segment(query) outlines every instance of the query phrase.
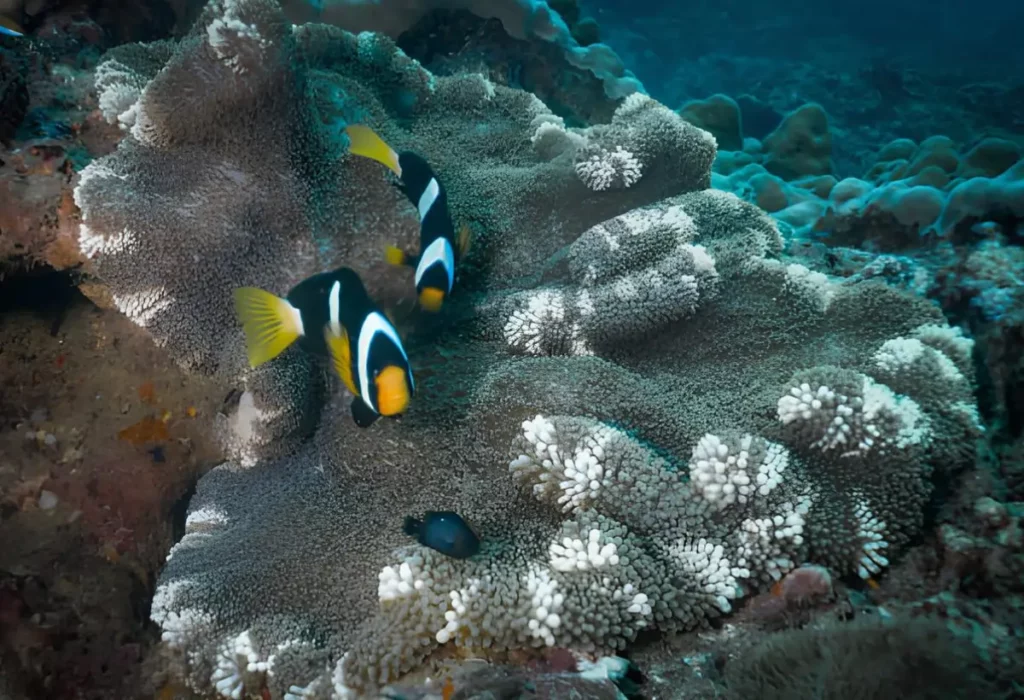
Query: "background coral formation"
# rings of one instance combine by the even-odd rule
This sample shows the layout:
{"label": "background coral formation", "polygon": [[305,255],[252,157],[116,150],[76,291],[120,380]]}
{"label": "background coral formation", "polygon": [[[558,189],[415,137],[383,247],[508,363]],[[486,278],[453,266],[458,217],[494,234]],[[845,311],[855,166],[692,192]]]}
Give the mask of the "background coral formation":
{"label": "background coral formation", "polygon": [[[301,120],[296,145],[320,144],[315,154],[257,152],[275,174],[296,172],[284,182],[358,182],[368,190],[329,221],[351,221],[364,207],[397,233],[407,214],[388,196],[381,176],[339,155],[334,121],[357,116],[398,147],[415,146],[443,172],[457,218],[470,218],[481,232],[476,257],[488,264],[469,280],[460,313],[469,326],[409,347],[424,396],[404,419],[367,433],[340,419],[344,399],[337,399],[313,439],[286,456],[223,465],[201,480],[183,538],[171,552],[152,610],[192,686],[230,695],[267,684],[273,694],[346,695],[384,685],[417,666],[435,644],[506,648],[551,645],[596,648],[622,645],[646,627],[689,629],[725,612],[808,558],[865,577],[882,570],[919,527],[934,463],[950,474],[972,462],[973,449],[949,450],[980,435],[963,343],[932,306],[876,282],[840,286],[803,266],[778,262],[782,239],[771,219],[731,194],[708,189],[715,150],[711,137],[644,95],[627,97],[607,125],[574,130],[533,97],[471,76],[432,77],[381,38],[313,25],[286,32],[278,9],[264,0],[213,3],[138,99],[132,134],[112,157],[91,167],[78,190],[90,249],[109,249],[108,281],[115,296],[136,277],[120,277],[150,246],[114,246],[126,229],[143,242],[163,233],[129,223],[131,214],[100,183],[121,162],[132,163],[136,189],[176,138],[160,129],[160,95],[198,62],[212,76],[207,90],[193,94],[198,115],[245,94],[253,115]],[[316,186],[274,203],[299,207],[286,220],[314,222],[280,237],[274,267],[226,265],[211,251],[188,269],[167,256],[168,280],[214,299],[202,323],[219,327],[214,290],[245,282],[283,291],[313,255],[324,266],[353,248],[369,250],[372,236],[316,230]],[[459,563],[404,541],[398,525],[404,513],[449,508],[462,512],[485,539],[481,555]],[[183,307],[173,296],[145,320],[152,333],[182,354],[228,353],[239,341],[201,325],[176,333]],[[631,153],[643,174],[617,188],[596,187],[578,167],[592,148]],[[229,188],[204,197],[204,180],[190,177],[187,191],[223,216],[252,196]],[[302,178],[317,158],[340,163]],[[288,100],[262,91],[283,81]],[[483,135],[464,125],[484,121]],[[147,283],[161,279],[148,265]]]}
{"label": "background coral formation", "polygon": [[[18,195],[0,214],[0,271],[50,264],[95,301],[128,317],[118,331],[135,344],[151,339],[201,403],[149,416],[118,433],[146,456],[107,472],[139,476],[151,467],[170,474],[118,502],[102,478],[95,495],[82,486],[96,459],[39,476],[0,465],[0,480],[18,496],[2,500],[0,539],[20,544],[24,530],[65,515],[153,592],[140,611],[160,641],[145,670],[152,691],[219,697],[347,698],[389,692],[412,695],[497,691],[627,693],[625,652],[644,669],[645,693],[684,697],[807,694],[803,683],[875,698],[921,667],[949,693],[982,675],[1004,690],[1020,682],[1021,468],[1021,142],[1012,132],[976,130],[977,103],[959,125],[944,106],[925,116],[900,100],[927,98],[937,83],[881,65],[818,90],[822,66],[759,84],[757,62],[699,58],[704,74],[659,82],[651,99],[619,55],[643,65],[607,12],[559,1],[327,3],[217,0],[160,5],[115,29],[108,9],[95,2],[96,21],[40,3],[16,8],[31,30],[23,55],[0,52],[0,193]],[[295,349],[258,370],[248,369],[229,299],[232,288],[253,284],[281,294],[306,275],[343,264],[356,268],[402,331],[417,378],[417,398],[406,415],[361,431],[348,416],[348,395],[323,364]],[[423,153],[444,181],[456,225],[469,224],[475,240],[446,313],[429,318],[412,310],[410,272],[385,266],[384,244],[416,248],[419,218],[379,164],[348,156],[345,125],[366,123],[396,148]],[[34,572],[0,563],[0,652],[27,638],[37,651],[52,618]],[[461,513],[483,538],[479,555],[452,560],[402,534],[403,517],[447,508]],[[38,412],[16,405],[19,422],[0,436],[41,464],[61,439]],[[214,433],[224,456],[180,502],[176,543],[155,578],[170,530],[168,511],[202,467],[192,445]],[[857,113],[878,127],[853,126],[845,88],[873,85],[882,101]],[[105,685],[128,663],[120,656],[94,675]],[[884,663],[883,690],[855,669]],[[672,633],[670,645],[645,644],[650,631]],[[669,12],[666,27],[700,9]],[[52,58],[83,46],[79,62]],[[38,666],[53,674],[54,649]],[[11,672],[11,687],[35,683]]]}

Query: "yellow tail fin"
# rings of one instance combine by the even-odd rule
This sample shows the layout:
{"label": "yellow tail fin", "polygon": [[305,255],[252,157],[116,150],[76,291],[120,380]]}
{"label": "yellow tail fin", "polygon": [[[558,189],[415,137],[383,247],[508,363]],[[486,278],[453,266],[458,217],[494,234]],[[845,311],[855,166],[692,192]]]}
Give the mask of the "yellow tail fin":
{"label": "yellow tail fin", "polygon": [[404,252],[396,246],[390,245],[385,248],[385,258],[388,263],[394,266],[401,266],[405,264],[406,260],[406,256]]}
{"label": "yellow tail fin", "polygon": [[352,372],[351,349],[348,334],[344,327],[341,327],[341,335],[336,335],[331,331],[329,326],[325,326],[324,331],[325,340],[331,356],[333,365],[345,385],[354,396],[360,396],[354,381]]}
{"label": "yellow tail fin", "polygon": [[398,155],[371,129],[362,125],[351,125],[345,128],[350,141],[349,153],[375,160],[385,165],[401,178],[401,168],[398,162]]}
{"label": "yellow tail fin", "polygon": [[287,301],[261,289],[250,287],[245,287],[234,290],[235,311],[242,323],[246,337],[247,351],[250,364],[254,368],[278,356],[301,335],[301,320],[296,310]]}
{"label": "yellow tail fin", "polygon": [[465,255],[469,250],[471,246],[472,232],[470,228],[467,224],[463,223],[459,229],[456,242],[460,257]]}

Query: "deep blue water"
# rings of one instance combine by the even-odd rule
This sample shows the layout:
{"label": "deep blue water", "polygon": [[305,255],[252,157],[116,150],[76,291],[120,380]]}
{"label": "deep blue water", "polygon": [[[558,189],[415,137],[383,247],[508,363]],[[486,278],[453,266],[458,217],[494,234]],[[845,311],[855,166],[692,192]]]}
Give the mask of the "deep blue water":
{"label": "deep blue water", "polygon": [[[957,0],[941,0],[929,3],[875,0],[853,3],[808,2],[800,0],[766,3],[700,0],[684,3],[655,0],[640,3],[621,0],[586,0],[580,3],[584,11],[598,19],[605,41],[616,49],[656,97],[671,101],[693,96],[680,92],[678,74],[692,62],[713,54],[748,60],[809,63],[822,70],[855,72],[879,63],[940,76],[957,76],[966,81],[993,80],[1018,84],[1024,83],[1024,58],[1020,44],[1020,27],[1024,25],[1024,3],[1012,2],[975,4]],[[704,82],[713,87],[715,76],[703,76]]]}

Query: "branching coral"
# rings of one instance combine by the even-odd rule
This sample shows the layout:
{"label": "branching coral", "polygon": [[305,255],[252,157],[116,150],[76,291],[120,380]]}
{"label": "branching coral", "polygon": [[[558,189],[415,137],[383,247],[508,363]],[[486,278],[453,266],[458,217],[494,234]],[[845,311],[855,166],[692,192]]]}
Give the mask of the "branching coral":
{"label": "branching coral", "polygon": [[689,316],[717,293],[719,275],[715,259],[703,244],[702,228],[710,226],[710,218],[739,207],[746,225],[728,231],[734,251],[724,252],[729,243],[715,239],[716,230],[710,229],[705,245],[726,255],[727,264],[737,262],[743,254],[757,255],[778,245],[778,234],[768,220],[751,208],[743,209],[741,204],[729,198],[706,192],[666,200],[647,208],[634,210],[589,229],[568,248],[569,286],[550,286],[515,294],[503,304],[508,309],[502,335],[513,351],[535,355],[588,355],[603,346],[635,342],[673,322]]}
{"label": "branching coral", "polygon": [[629,188],[642,177],[642,165],[633,153],[617,145],[612,152],[599,147],[596,152],[584,150],[578,156],[575,169],[578,176],[592,190],[600,191],[614,187]]}

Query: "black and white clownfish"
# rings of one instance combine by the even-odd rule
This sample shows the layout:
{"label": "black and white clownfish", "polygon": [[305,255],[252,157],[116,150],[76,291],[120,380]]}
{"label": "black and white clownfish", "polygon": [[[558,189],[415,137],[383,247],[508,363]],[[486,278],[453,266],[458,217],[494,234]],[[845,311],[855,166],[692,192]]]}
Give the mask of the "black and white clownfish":
{"label": "black and white clownfish", "polygon": [[406,265],[415,268],[415,285],[420,306],[430,312],[438,312],[454,286],[456,266],[470,248],[470,229],[465,225],[456,233],[448,208],[446,191],[431,167],[423,157],[411,151],[396,152],[368,127],[360,125],[350,125],[346,130],[350,140],[350,153],[376,160],[391,169],[401,180],[400,188],[417,209],[421,223],[420,232],[420,253],[415,256],[408,256],[396,246],[388,246],[386,253],[387,262],[394,265]]}
{"label": "black and white clownfish", "polygon": [[403,531],[408,535],[416,538],[419,543],[452,558],[463,559],[473,556],[480,550],[480,540],[463,518],[453,511],[427,511],[421,520],[410,516],[405,518]]}
{"label": "black and white clownfish", "polygon": [[335,370],[354,397],[351,408],[354,421],[361,427],[369,427],[381,416],[397,416],[405,411],[415,391],[413,376],[408,358],[399,335],[391,322],[371,300],[358,274],[348,267],[311,276],[293,287],[283,299],[259,288],[243,287],[234,291],[235,310],[244,327],[250,366],[256,367],[276,357],[297,340],[302,348],[317,355],[330,357]]}

